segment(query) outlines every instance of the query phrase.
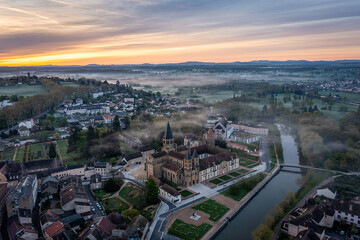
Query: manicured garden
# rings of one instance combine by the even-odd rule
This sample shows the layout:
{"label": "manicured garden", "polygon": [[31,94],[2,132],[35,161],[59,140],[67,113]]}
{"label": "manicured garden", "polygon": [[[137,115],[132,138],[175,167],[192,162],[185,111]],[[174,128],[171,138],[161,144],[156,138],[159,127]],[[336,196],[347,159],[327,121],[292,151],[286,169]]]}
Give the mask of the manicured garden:
{"label": "manicured garden", "polygon": [[245,169],[241,169],[237,171],[238,173],[243,174],[244,174],[249,172]]}
{"label": "manicured garden", "polygon": [[213,179],[208,182],[218,185],[216,184],[219,184],[223,182],[223,181],[219,179]]}
{"label": "manicured garden", "polygon": [[168,230],[168,233],[183,239],[188,240],[200,240],[212,227],[210,224],[204,223],[199,226],[198,226],[191,224],[186,223],[178,219],[177,218]]}
{"label": "manicured garden", "polygon": [[228,174],[231,175],[233,177],[237,177],[241,175],[241,174],[236,172],[232,172]]}
{"label": "manicured garden", "polygon": [[248,193],[260,182],[266,177],[266,174],[260,173],[259,173],[242,182],[241,183],[232,185],[229,189],[221,193],[224,195],[233,199],[237,201],[239,201]]}
{"label": "manicured garden", "polygon": [[231,180],[233,178],[227,175],[222,175],[224,176],[220,176],[219,178],[225,181]]}
{"label": "manicured garden", "polygon": [[215,222],[221,219],[221,218],[225,213],[229,211],[229,208],[220,204],[213,200],[209,199],[191,208],[202,211],[210,215],[209,219]]}
{"label": "manicured garden", "polygon": [[[72,152],[68,153],[68,145],[67,140],[58,140],[57,143],[59,150],[63,160],[68,160],[73,159],[79,156],[80,155],[76,152]],[[67,165],[68,164],[70,163],[66,161]]]}
{"label": "manicured garden", "polygon": [[193,194],[193,193],[187,190],[183,190],[179,192],[183,198],[185,198]]}

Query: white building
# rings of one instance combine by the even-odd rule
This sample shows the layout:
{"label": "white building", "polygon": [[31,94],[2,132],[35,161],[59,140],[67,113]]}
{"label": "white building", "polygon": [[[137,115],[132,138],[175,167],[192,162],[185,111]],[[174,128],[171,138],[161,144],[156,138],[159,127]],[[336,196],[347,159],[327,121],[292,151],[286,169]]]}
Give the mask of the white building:
{"label": "white building", "polygon": [[339,222],[343,220],[347,222],[347,224],[353,224],[357,226],[358,227],[360,227],[360,205],[350,201],[338,201],[334,203],[335,213],[335,221],[339,221]]}
{"label": "white building", "polygon": [[181,200],[181,194],[174,188],[166,184],[163,185],[159,187],[159,192],[160,196],[164,198],[169,201],[174,203],[182,201]]}
{"label": "white building", "polygon": [[35,125],[35,123],[34,119],[29,119],[19,122],[19,128],[21,128],[23,126],[27,128],[28,129],[30,129],[34,127]]}
{"label": "white building", "polygon": [[333,186],[331,185],[327,187],[322,189],[317,189],[316,197],[317,196],[321,196],[325,197],[329,199],[335,199],[337,192],[336,188]]}

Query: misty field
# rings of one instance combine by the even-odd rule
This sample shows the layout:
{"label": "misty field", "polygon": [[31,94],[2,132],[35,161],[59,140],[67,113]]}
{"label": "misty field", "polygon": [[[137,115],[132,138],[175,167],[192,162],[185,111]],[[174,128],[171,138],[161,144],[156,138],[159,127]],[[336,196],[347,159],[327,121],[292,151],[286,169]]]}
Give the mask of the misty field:
{"label": "misty field", "polygon": [[59,82],[61,86],[77,87],[79,86],[77,83],[73,82]]}
{"label": "misty field", "polygon": [[26,97],[31,96],[38,94],[46,93],[48,91],[41,85],[31,85],[21,84],[23,85],[7,86],[3,87],[5,86],[0,87],[0,95],[9,95],[7,96],[15,95],[22,96]]}

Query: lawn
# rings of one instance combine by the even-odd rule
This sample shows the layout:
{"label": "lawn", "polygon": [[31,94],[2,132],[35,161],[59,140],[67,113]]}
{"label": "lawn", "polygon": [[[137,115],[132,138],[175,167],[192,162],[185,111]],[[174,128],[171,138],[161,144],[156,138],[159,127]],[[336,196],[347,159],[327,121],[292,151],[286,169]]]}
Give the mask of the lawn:
{"label": "lawn", "polygon": [[242,175],[236,172],[232,172],[228,174],[234,177],[236,177]]}
{"label": "lawn", "polygon": [[245,169],[241,169],[237,171],[238,173],[243,174],[249,173],[247,172],[249,171]]}
{"label": "lawn", "polygon": [[228,212],[229,208],[220,204],[213,200],[209,199],[209,200],[203,202],[191,208],[202,211],[210,215],[209,220],[216,222],[217,221],[227,212]]}
{"label": "lawn", "polygon": [[219,184],[223,182],[222,180],[218,179],[215,179],[208,181],[214,184]]}
{"label": "lawn", "polygon": [[144,210],[140,211],[141,215],[143,216],[150,221],[152,221],[153,218],[155,214],[157,208],[155,207],[150,207],[146,210]]}
{"label": "lawn", "polygon": [[26,97],[35,95],[40,94],[46,93],[48,91],[42,86],[44,85],[33,85],[21,84],[23,85],[7,86],[1,86],[0,89],[0,95],[9,95],[7,96],[15,95],[22,96]]}
{"label": "lawn", "polygon": [[106,213],[117,212],[121,212],[127,209],[129,209],[129,205],[125,203],[125,202],[118,198],[113,197],[113,198],[106,199],[102,201],[102,203],[105,208]]}
{"label": "lawn", "polygon": [[24,151],[24,147],[20,147],[22,148],[19,148],[17,152],[15,161],[18,162],[23,162]]}
{"label": "lawn", "polygon": [[228,175],[222,175],[224,176],[220,176],[219,178],[225,181],[227,181],[233,178]]}
{"label": "lawn", "polygon": [[252,164],[246,167],[251,168],[252,168],[259,165],[259,163],[256,163]]}
{"label": "lawn", "polygon": [[[71,159],[71,160],[79,156],[79,153],[75,152],[68,153],[67,151],[68,147],[67,140],[58,140],[57,143],[59,150],[63,160],[68,160]],[[71,164],[67,161],[67,164]]]}
{"label": "lawn", "polygon": [[237,189],[237,193],[232,195],[230,189],[226,190],[227,191],[222,192],[222,194],[233,199],[237,201],[239,201],[249,192],[260,182],[266,177],[266,174],[262,174],[260,173],[238,184],[233,185],[231,186],[235,186]]}
{"label": "lawn", "polygon": [[96,197],[100,200],[102,200],[104,198],[112,196],[114,193],[108,193],[101,189],[97,190],[94,190],[94,193]]}
{"label": "lawn", "polygon": [[47,156],[45,156],[43,151],[42,144],[43,143],[38,143],[36,144],[31,144],[31,152],[32,160],[35,160],[47,158]]}
{"label": "lawn", "polygon": [[183,190],[179,192],[183,198],[185,198],[193,194],[193,193],[187,190]]}
{"label": "lawn", "polygon": [[59,82],[61,86],[77,87],[79,86],[77,83],[73,82]]}
{"label": "lawn", "polygon": [[186,223],[178,219],[177,218],[168,230],[168,233],[183,239],[188,240],[200,240],[212,227],[210,224],[204,223],[199,226],[198,226],[191,224]]}
{"label": "lawn", "polygon": [[1,155],[1,161],[3,161],[7,159],[8,160],[12,160],[14,156],[14,152],[3,152]]}
{"label": "lawn", "polygon": [[253,165],[255,166],[259,164],[258,163],[251,160],[244,159],[240,159],[239,165],[246,167],[251,168],[250,166],[254,166]]}
{"label": "lawn", "polygon": [[129,184],[123,188],[119,193],[119,197],[120,196],[128,202],[130,203],[134,202],[139,198],[138,193],[139,190],[140,192],[140,188],[136,186]]}

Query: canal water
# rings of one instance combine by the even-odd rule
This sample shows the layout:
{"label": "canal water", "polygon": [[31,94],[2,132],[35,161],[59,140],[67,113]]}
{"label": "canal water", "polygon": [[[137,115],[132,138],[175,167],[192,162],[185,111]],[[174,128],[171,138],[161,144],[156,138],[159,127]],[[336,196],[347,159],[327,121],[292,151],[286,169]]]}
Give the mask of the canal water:
{"label": "canal water", "polygon": [[[255,230],[262,222],[264,218],[279,202],[283,200],[289,191],[296,192],[300,187],[297,180],[301,178],[300,173],[282,172],[282,171],[272,179],[243,209],[219,234],[215,239],[220,240],[238,239],[245,240],[252,240],[251,232]],[[290,133],[290,131],[286,126],[278,125],[281,135],[281,140],[283,148],[284,158],[284,162],[290,164],[299,164],[299,158],[296,144],[293,137]]]}

